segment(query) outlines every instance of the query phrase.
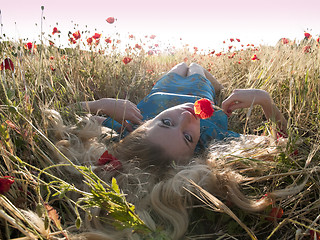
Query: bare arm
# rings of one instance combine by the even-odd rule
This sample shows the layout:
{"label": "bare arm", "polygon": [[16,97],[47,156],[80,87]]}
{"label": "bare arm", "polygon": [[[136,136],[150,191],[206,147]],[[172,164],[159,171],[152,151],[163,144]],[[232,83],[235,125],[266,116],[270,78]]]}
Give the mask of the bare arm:
{"label": "bare arm", "polygon": [[266,91],[257,89],[238,89],[233,91],[233,92],[227,99],[222,102],[222,108],[227,115],[231,116],[233,111],[237,109],[243,108],[247,108],[253,105],[260,105],[262,108],[267,119],[271,120],[276,123],[278,127],[282,132],[286,133],[287,125],[287,121],[277,107],[273,101],[270,96]]}
{"label": "bare arm", "polygon": [[111,117],[115,120],[120,123],[130,131],[132,131],[132,126],[126,121],[128,120],[135,124],[141,124],[143,118],[139,110],[135,104],[128,100],[108,98],[103,98],[95,101],[80,102],[81,107],[85,110],[95,114],[104,114]]}

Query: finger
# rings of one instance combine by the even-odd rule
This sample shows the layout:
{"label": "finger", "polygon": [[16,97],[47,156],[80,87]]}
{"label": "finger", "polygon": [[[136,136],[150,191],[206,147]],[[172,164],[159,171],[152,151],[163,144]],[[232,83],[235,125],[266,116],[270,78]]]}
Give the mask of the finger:
{"label": "finger", "polygon": [[123,125],[127,130],[127,131],[132,132],[133,130],[133,126],[132,128],[131,124],[129,124],[126,120],[125,122],[124,120]]}

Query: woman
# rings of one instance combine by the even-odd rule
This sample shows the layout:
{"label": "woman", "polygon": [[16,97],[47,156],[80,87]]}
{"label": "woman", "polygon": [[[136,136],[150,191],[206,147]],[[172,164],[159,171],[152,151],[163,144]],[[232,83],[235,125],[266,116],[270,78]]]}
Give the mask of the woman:
{"label": "woman", "polygon": [[247,108],[254,105],[258,105],[262,106],[266,118],[275,121],[278,127],[282,132],[286,132],[287,123],[285,119],[271,99],[268,93],[262,90],[254,89],[235,90],[222,104],[222,110],[216,110],[210,119],[200,119],[194,114],[193,103],[200,98],[206,98],[214,102],[217,94],[222,90],[222,86],[211,74],[198,64],[192,63],[189,67],[184,63],[180,63],[173,68],[158,81],[149,93],[137,106],[128,100],[106,98],[95,101],[81,103],[83,108],[93,113],[106,114],[109,118],[99,117],[93,117],[104,126],[111,128],[119,132],[125,127],[127,131],[123,131],[125,136],[137,126],[142,124],[143,119],[145,122],[139,132],[143,129],[144,137],[151,143],[160,147],[162,151],[166,152],[168,157],[174,158],[176,163],[185,162],[193,156],[194,151],[199,152],[199,150],[207,147],[209,142],[214,139],[221,140],[227,137],[239,137],[240,135],[234,132],[228,130],[228,119],[234,110],[241,108]]}
{"label": "woman", "polygon": [[[200,66],[193,63],[188,67],[184,62],[176,66],[160,79],[155,85],[151,91],[137,106],[127,100],[106,98],[95,101],[81,103],[82,107],[92,113],[105,114],[110,118],[94,116],[95,122],[85,118],[83,129],[64,127],[60,115],[52,113],[56,138],[56,145],[71,159],[79,164],[91,165],[93,170],[106,181],[116,177],[122,191],[127,194],[127,200],[135,205],[136,211],[147,226],[155,232],[159,229],[163,229],[168,239],[178,239],[186,234],[189,224],[189,217],[193,206],[197,201],[190,192],[196,193],[200,189],[205,189],[212,194],[226,200],[231,201],[241,208],[247,211],[260,211],[270,204],[274,198],[281,195],[281,191],[269,193],[267,197],[248,198],[240,192],[239,185],[245,178],[236,172],[227,158],[235,155],[235,151],[240,155],[244,153],[249,154],[250,143],[256,158],[273,155],[275,149],[265,138],[261,147],[261,154],[257,154],[257,144],[256,139],[242,136],[227,129],[227,119],[236,109],[249,107],[255,105],[261,105],[267,118],[275,121],[283,132],[286,128],[286,121],[266,91],[252,89],[236,90],[222,103],[222,110],[216,110],[210,119],[199,119],[194,113],[193,108],[194,102],[200,98],[206,98],[214,102],[217,93],[222,90],[222,86],[213,76]],[[85,233],[75,236],[80,239],[137,239],[139,234],[128,231],[117,232],[107,228],[98,221],[87,222],[85,226],[93,225],[93,229],[102,233],[96,233],[89,229],[82,229]],[[98,141],[101,133],[96,122],[124,133],[125,137],[120,141],[106,145]],[[111,161],[100,163],[106,149],[108,154],[112,153]],[[301,189],[297,187],[291,191],[286,191],[292,194]],[[257,167],[262,172],[264,162]],[[227,138],[231,141],[215,141]],[[115,158],[122,164],[114,164]],[[205,147],[209,151],[199,151]],[[200,187],[196,187],[191,182],[195,182]],[[196,150],[198,157],[193,157]],[[254,170],[254,165],[249,167]],[[245,151],[240,151],[245,147]],[[236,163],[240,161],[230,161]]]}

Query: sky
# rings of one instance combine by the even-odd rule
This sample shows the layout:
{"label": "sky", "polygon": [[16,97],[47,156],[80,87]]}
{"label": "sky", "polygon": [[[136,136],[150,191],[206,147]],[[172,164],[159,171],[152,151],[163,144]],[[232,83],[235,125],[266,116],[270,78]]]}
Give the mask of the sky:
{"label": "sky", "polygon": [[[223,41],[232,38],[239,38],[243,44],[249,43],[271,45],[276,44],[279,39],[284,37],[298,41],[302,40],[305,31],[317,38],[320,34],[320,15],[318,11],[320,4],[320,0],[266,0],[262,1],[258,0],[174,0],[95,0],[91,1],[69,0],[31,0],[27,1],[21,0],[0,0],[1,15],[0,20],[2,24],[1,33],[6,35],[6,38],[16,40],[26,38],[31,41],[39,41],[41,17],[41,6],[44,6],[43,17],[44,15],[43,25],[44,37],[51,33],[55,25],[61,32],[59,40],[55,34],[55,40],[62,44],[67,38],[68,32],[91,30],[91,35],[95,32],[102,33],[105,37],[120,34],[121,38],[127,39],[128,33],[140,37],[153,34],[157,36],[155,41],[170,45],[188,44],[199,48],[216,49],[222,46]],[[113,24],[108,24],[105,20],[109,17],[113,17],[118,20]]]}

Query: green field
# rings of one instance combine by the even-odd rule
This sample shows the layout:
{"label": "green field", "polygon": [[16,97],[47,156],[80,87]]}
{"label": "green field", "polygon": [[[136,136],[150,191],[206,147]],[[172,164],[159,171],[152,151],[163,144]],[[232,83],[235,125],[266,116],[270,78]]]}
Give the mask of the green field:
{"label": "green field", "polygon": [[[229,207],[242,224],[237,223],[230,214],[221,208],[214,211],[208,206],[204,206],[190,216],[190,223],[185,239],[320,239],[319,215],[320,203],[319,167],[320,155],[320,55],[319,40],[310,37],[297,41],[280,42],[275,46],[252,46],[245,42],[243,47],[219,53],[205,53],[196,49],[172,49],[166,52],[150,52],[134,44],[123,51],[117,48],[117,39],[112,39],[111,43],[106,43],[102,38],[99,44],[92,44],[89,50],[81,50],[82,43],[71,44],[67,49],[44,44],[35,47],[23,41],[16,42],[4,41],[0,43],[1,60],[3,64],[1,74],[0,97],[0,176],[13,176],[14,181],[9,190],[4,190],[0,196],[0,239],[70,239],[69,234],[77,230],[69,226],[78,227],[86,221],[84,211],[90,212],[92,206],[106,208],[117,223],[120,231],[132,231],[141,239],[168,239],[160,225],[154,231],[146,227],[139,217],[128,209],[134,209],[118,191],[115,183],[111,186],[104,185],[92,172],[89,168],[81,168],[75,165],[70,166],[84,176],[89,185],[84,192],[74,187],[72,178],[63,172],[64,167],[59,165],[50,145],[45,109],[53,109],[59,112],[67,124],[75,124],[77,120],[76,116],[85,116],[80,110],[66,108],[80,101],[99,99],[105,97],[126,98],[136,104],[147,95],[158,77],[176,64],[184,61],[188,64],[195,62],[200,64],[213,74],[225,87],[223,95],[217,105],[236,88],[256,88],[268,91],[281,111],[288,120],[288,140],[284,148],[272,159],[273,167],[262,173],[255,175],[251,185],[243,186],[248,195],[261,195],[308,179],[300,193],[276,201],[269,207],[260,213],[249,213],[233,206]],[[239,133],[268,135],[270,127],[258,106],[251,111],[247,109],[237,111],[230,119],[229,128]],[[110,198],[108,206],[93,203],[94,198],[87,202],[88,206],[79,203],[68,192],[75,192],[81,197],[92,197],[92,193],[96,193],[96,199]],[[43,228],[39,228],[25,217],[22,210],[32,210],[43,220]],[[280,208],[284,211],[282,217],[271,221],[266,220],[272,208]],[[12,61],[14,68],[5,69],[9,62],[8,58]],[[319,234],[311,237],[310,231]],[[109,195],[104,192],[104,187],[109,191]],[[245,163],[248,159],[239,159]]]}

